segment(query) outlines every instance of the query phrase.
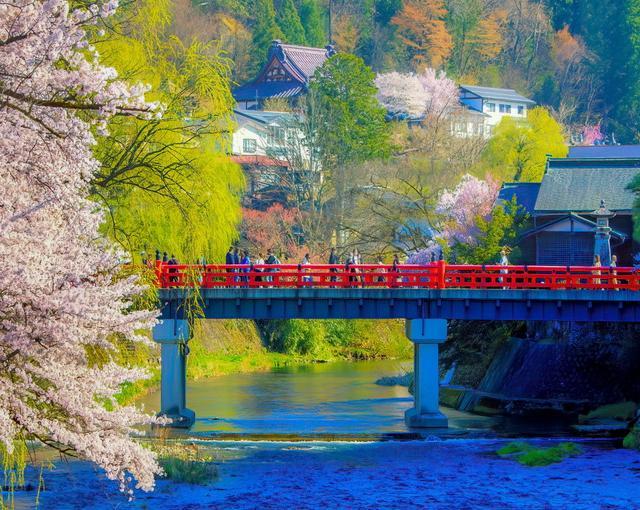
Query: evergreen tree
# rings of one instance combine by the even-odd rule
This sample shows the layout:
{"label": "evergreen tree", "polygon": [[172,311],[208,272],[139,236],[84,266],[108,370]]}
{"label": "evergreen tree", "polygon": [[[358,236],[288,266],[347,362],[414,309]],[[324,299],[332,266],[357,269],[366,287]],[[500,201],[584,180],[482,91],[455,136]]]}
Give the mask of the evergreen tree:
{"label": "evergreen tree", "polygon": [[340,53],[328,59],[315,73],[310,92],[318,121],[315,142],[321,158],[323,167],[331,180],[335,190],[335,227],[337,241],[340,246],[344,246],[344,218],[347,207],[348,185],[350,181],[346,171],[353,165],[378,158],[387,157],[391,151],[390,128],[385,119],[386,111],[379,103],[377,97],[377,89],[374,83],[375,75],[362,59],[353,55]]}
{"label": "evergreen tree", "polygon": [[253,49],[250,64],[253,73],[257,72],[265,60],[272,41],[275,39],[282,39],[284,36],[280,28],[276,22],[276,15],[273,0],[255,0],[253,10],[255,22],[254,21],[252,43]]}
{"label": "evergreen tree", "polygon": [[306,44],[305,31],[296,7],[293,0],[283,0],[278,10],[276,17],[277,23],[284,35],[285,42],[302,45]]}
{"label": "evergreen tree", "polygon": [[301,21],[305,31],[306,41],[308,45],[316,47],[323,47],[328,43],[325,28],[324,22],[319,5],[317,0],[301,0],[298,9]]}

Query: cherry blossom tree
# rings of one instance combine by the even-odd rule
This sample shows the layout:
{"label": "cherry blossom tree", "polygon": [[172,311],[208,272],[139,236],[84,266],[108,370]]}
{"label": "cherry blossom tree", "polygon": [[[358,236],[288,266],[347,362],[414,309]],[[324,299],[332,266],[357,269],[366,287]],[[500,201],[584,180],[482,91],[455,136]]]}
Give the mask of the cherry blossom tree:
{"label": "cherry blossom tree", "polygon": [[440,193],[435,209],[437,218],[434,222],[434,238],[426,242],[426,247],[411,254],[408,259],[408,263],[424,265],[429,263],[435,258],[439,258],[443,251],[443,246],[451,248],[457,245],[475,246],[481,231],[479,224],[488,220],[490,216],[499,192],[499,183],[489,177],[484,181],[466,173],[454,190],[445,190]]}
{"label": "cherry blossom tree", "polygon": [[136,426],[151,423],[155,419],[130,406],[120,406],[115,398],[122,384],[145,376],[139,370],[122,367],[111,361],[90,362],[87,352],[111,352],[115,336],[141,342],[148,341],[142,333],[152,326],[155,312],[135,310],[131,303],[143,289],[135,276],[126,276],[121,269],[126,256],[99,233],[103,215],[96,204],[87,199],[90,182],[99,165],[92,155],[93,131],[103,129],[107,119],[117,113],[151,115],[156,106],[144,103],[142,86],[131,88],[117,79],[114,70],[100,66],[96,52],[87,42],[85,30],[116,9],[116,0],[71,11],[66,0],[8,0],[0,4],[0,180],[3,192],[0,196],[0,370],[0,441],[10,453],[16,440],[35,438],[64,452],[92,461],[104,469],[108,478],[119,481],[121,489],[131,492],[133,486],[151,491],[155,475],[161,472],[154,455],[132,438]]}
{"label": "cherry blossom tree", "polygon": [[605,139],[605,137],[601,130],[601,124],[597,124],[595,125],[584,125],[582,132],[583,144],[586,145],[591,146],[601,142]]}
{"label": "cherry blossom tree", "polygon": [[440,235],[450,246],[456,243],[473,244],[477,236],[477,219],[482,218],[486,219],[490,214],[498,195],[499,183],[492,179],[482,180],[466,173],[454,190],[445,190],[441,193],[435,212],[442,217],[442,224],[440,230]]}
{"label": "cherry blossom tree", "polygon": [[424,90],[418,77],[413,73],[405,74],[397,72],[391,72],[377,75],[375,80],[375,84],[378,89],[378,98],[381,104],[392,114],[408,115],[412,117],[421,117],[425,111],[425,103]]}
{"label": "cherry blossom tree", "polygon": [[440,117],[457,107],[459,95],[458,88],[454,81],[448,78],[444,72],[439,72],[428,67],[420,74],[409,73],[405,74],[396,72],[380,74],[376,77],[375,83],[378,89],[378,97],[380,102],[391,114],[406,115],[416,118],[435,118]]}

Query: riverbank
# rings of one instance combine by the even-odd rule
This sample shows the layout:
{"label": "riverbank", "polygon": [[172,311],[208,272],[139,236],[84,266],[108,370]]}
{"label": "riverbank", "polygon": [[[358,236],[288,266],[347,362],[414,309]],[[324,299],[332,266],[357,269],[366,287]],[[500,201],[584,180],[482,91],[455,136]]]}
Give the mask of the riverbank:
{"label": "riverbank", "polygon": [[[116,508],[139,509],[161,508],[165,510],[201,510],[215,508],[253,509],[258,508],[303,510],[316,508],[391,509],[413,507],[448,510],[452,508],[481,510],[550,509],[591,510],[595,508],[626,510],[636,507],[640,456],[635,452],[619,449],[607,442],[580,442],[581,454],[548,466],[528,467],[495,453],[507,445],[509,441],[491,440],[440,440],[433,436],[429,441],[399,441],[348,443],[328,442],[287,443],[253,442],[195,443],[200,458],[209,458],[210,477],[197,483],[160,479],[153,493],[137,493],[130,503],[118,492],[116,483],[108,481],[87,463],[74,461],[59,464],[54,471],[45,472],[47,489],[40,494],[40,507],[61,510],[112,510]],[[32,508],[34,494],[20,491],[16,495],[16,508]],[[26,475],[27,483],[37,481],[38,469],[28,468]],[[533,445],[547,448],[556,445],[556,441],[534,440]]]}

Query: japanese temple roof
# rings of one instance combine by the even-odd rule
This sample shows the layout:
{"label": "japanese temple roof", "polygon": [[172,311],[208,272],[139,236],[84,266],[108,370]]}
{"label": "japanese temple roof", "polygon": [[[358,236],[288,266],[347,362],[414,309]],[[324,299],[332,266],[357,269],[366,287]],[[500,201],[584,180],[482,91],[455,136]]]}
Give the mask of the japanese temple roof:
{"label": "japanese temple roof", "polygon": [[535,215],[566,212],[589,213],[599,207],[601,199],[605,200],[608,208],[613,211],[630,213],[633,208],[636,196],[628,187],[640,171],[640,158],[616,159],[605,159],[591,158],[587,159],[567,158],[565,159],[549,159],[546,173],[542,181],[535,205]]}
{"label": "japanese temple roof", "polygon": [[[282,43],[278,40],[274,40],[269,50],[267,62],[258,75],[253,81],[234,90],[233,95],[237,101],[244,101],[261,100],[271,98],[286,98],[296,96],[304,92],[316,69],[321,66],[331,56],[335,54],[335,49],[330,45],[324,48],[307,47]],[[274,59],[277,59],[281,66],[288,74],[290,80],[282,81],[265,81],[265,73]]]}
{"label": "japanese temple roof", "polygon": [[260,83],[252,83],[238,88],[233,91],[234,98],[238,101],[249,101],[266,99],[271,98],[288,98],[300,95],[307,87],[297,82],[262,82]]}
{"label": "japanese temple roof", "polygon": [[511,183],[504,183],[498,195],[498,203],[505,202],[510,202],[515,195],[518,204],[529,214],[533,213],[540,188],[540,183],[518,182]]}

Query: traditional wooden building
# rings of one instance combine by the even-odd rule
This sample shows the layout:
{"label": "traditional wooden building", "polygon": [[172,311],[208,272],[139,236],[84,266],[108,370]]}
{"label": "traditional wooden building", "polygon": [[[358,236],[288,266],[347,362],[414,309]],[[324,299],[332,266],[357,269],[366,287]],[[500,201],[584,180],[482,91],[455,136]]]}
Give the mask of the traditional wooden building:
{"label": "traditional wooden building", "polygon": [[233,94],[239,108],[245,109],[260,110],[267,99],[281,98],[293,103],[302,95],[307,93],[310,81],[317,68],[321,66],[327,59],[336,53],[334,47],[330,45],[324,48],[316,48],[285,44],[275,39],[269,49],[267,62],[254,80],[235,89]]}
{"label": "traditional wooden building", "polygon": [[544,265],[592,265],[594,254],[596,227],[594,211],[599,208],[602,200],[615,215],[610,221],[611,230],[611,250],[618,258],[619,265],[633,265],[638,248],[633,239],[633,210],[636,196],[629,186],[640,173],[640,158],[609,159],[605,158],[564,158],[566,159],[549,159],[546,172],[541,183],[506,183],[500,192],[499,201],[509,201],[514,197],[531,218],[531,228],[522,234],[519,241],[524,263]]}

